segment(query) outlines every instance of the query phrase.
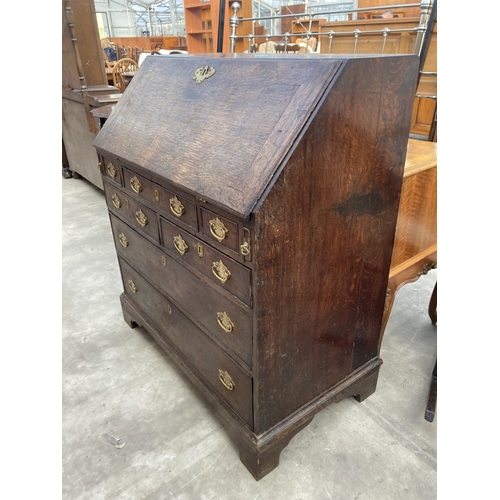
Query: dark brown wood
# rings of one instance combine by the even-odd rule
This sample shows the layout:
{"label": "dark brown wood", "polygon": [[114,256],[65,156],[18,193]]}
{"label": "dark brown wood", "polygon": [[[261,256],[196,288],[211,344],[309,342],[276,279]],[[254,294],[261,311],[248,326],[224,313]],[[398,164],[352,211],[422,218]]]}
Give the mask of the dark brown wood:
{"label": "dark brown wood", "polygon": [[435,416],[437,401],[437,360],[436,360],[432,375],[431,381],[428,401],[425,414],[425,419],[430,422],[433,422]]}
{"label": "dark brown wood", "polygon": [[[378,351],[406,152],[418,62],[417,56],[313,57],[250,55],[236,56],[188,56],[181,58],[147,58],[96,138],[114,238],[124,281],[121,302],[127,324],[144,326],[214,406],[239,447],[241,461],[258,481],[278,465],[281,449],[327,405],[352,395],[361,402],[375,391],[381,364]],[[216,73],[201,83],[194,81],[196,69],[213,67]],[[148,217],[148,225],[140,228],[134,219],[139,207]],[[225,281],[216,277],[219,262],[230,272]],[[109,176],[109,161],[118,171]]]}
{"label": "dark brown wood", "polygon": [[428,312],[432,323],[434,326],[437,322],[437,281],[436,283],[433,290],[429,304]]}
{"label": "dark brown wood", "polygon": [[63,0],[63,3],[71,8],[73,14],[75,42],[73,42],[82,64],[83,74],[86,86],[107,85],[107,78],[105,72],[104,52],[101,47],[97,22],[94,0]]}

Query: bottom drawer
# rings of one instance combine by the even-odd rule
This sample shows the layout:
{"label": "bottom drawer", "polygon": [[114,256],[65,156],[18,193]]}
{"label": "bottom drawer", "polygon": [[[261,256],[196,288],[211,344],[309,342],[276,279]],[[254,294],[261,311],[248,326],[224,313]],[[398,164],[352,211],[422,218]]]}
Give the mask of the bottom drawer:
{"label": "bottom drawer", "polygon": [[230,406],[249,427],[253,430],[252,405],[252,379],[206,335],[200,330],[135,270],[123,260],[119,259],[125,293],[133,303],[137,305],[172,345],[178,350],[205,382],[209,386]]}

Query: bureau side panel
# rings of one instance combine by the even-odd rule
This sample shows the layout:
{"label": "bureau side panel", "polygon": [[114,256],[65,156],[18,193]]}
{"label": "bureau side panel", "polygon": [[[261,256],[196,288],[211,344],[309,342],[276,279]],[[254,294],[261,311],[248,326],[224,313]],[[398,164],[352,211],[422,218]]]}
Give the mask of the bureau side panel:
{"label": "bureau side panel", "polygon": [[411,115],[411,108],[417,68],[414,58],[383,59],[351,60],[345,66],[293,150],[285,166],[256,213],[255,226],[256,265],[254,279],[256,319],[256,369],[254,391],[256,433],[263,432],[344,380],[355,370],[376,356],[386,291]]}

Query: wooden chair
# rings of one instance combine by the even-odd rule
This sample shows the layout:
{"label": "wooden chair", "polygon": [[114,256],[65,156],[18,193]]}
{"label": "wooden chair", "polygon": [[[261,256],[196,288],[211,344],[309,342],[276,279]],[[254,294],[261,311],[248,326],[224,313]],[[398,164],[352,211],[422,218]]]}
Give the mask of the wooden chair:
{"label": "wooden chair", "polygon": [[138,63],[130,58],[126,58],[118,60],[113,69],[113,82],[114,86],[118,88],[121,94],[125,91],[126,85],[123,77],[123,73],[135,73],[138,68]]}

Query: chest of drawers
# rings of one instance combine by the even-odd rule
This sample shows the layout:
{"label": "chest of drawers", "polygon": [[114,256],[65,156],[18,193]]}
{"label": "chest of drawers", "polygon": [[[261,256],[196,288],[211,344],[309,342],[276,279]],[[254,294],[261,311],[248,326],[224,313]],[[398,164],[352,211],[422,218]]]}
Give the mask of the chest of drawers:
{"label": "chest of drawers", "polygon": [[124,288],[121,300],[124,317],[131,327],[145,327],[215,407],[238,446],[241,460],[257,480],[277,467],[281,450],[326,405],[352,395],[361,401],[375,391],[381,361],[377,354],[407,144],[418,61],[415,56],[359,57],[278,57],[254,55],[206,55],[147,58],[95,141]]}

